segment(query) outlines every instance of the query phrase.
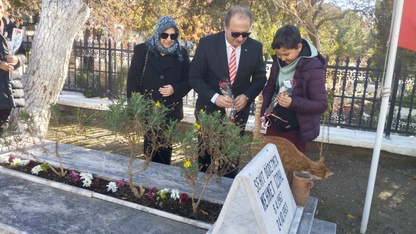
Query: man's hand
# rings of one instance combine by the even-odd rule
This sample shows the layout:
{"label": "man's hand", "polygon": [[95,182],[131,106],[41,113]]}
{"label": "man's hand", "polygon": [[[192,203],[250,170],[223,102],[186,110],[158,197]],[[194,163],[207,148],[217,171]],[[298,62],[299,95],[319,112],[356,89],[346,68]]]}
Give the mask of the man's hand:
{"label": "man's hand", "polygon": [[248,99],[246,95],[244,94],[242,94],[238,96],[235,99],[235,103],[236,109],[238,112],[244,109],[244,108],[247,104],[248,103]]}
{"label": "man's hand", "polygon": [[232,99],[230,97],[222,95],[219,95],[215,101],[215,103],[218,107],[227,108],[231,108],[232,106]]}

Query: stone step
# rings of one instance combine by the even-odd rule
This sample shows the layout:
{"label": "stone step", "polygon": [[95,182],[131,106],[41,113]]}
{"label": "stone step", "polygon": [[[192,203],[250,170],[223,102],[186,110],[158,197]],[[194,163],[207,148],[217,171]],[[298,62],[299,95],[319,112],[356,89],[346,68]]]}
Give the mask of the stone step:
{"label": "stone step", "polygon": [[326,221],[317,219],[314,219],[313,222],[311,233],[312,234],[335,234],[336,232],[336,227],[337,229],[336,223]]}
{"label": "stone step", "polygon": [[318,199],[314,197],[310,196],[307,203],[304,208],[303,213],[298,229],[297,233],[300,234],[308,234],[311,232],[312,228],[313,221],[315,214],[316,208],[318,203]]}
{"label": "stone step", "polygon": [[318,199],[312,196],[310,196],[308,201],[304,209],[303,213],[298,229],[297,234],[335,234],[336,232],[336,224],[331,222],[321,220],[317,219],[314,218],[318,202]]}

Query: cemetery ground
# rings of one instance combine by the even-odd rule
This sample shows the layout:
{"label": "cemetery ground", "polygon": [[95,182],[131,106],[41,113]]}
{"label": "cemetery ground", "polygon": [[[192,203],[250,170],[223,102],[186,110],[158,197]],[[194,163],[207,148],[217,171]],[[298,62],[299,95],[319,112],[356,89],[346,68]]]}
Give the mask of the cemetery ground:
{"label": "cemetery ground", "polygon": [[[338,145],[328,145],[324,151],[325,163],[334,174],[325,181],[314,180],[314,185],[310,194],[318,199],[318,205],[315,217],[322,220],[333,222],[337,224],[337,233],[360,233],[361,224],[373,151],[372,149],[355,148]],[[380,157],[368,224],[366,233],[414,233],[414,215],[416,211],[416,158],[381,151]],[[62,143],[123,155],[129,155],[129,149],[127,143],[120,137],[101,126],[98,115],[89,119],[89,115],[71,108],[61,108],[59,118],[52,117],[49,128],[48,140],[58,141]],[[315,161],[319,159],[320,150],[317,142],[313,142],[308,145],[307,156]],[[183,156],[176,154],[174,149],[172,164],[177,166],[183,161]]]}

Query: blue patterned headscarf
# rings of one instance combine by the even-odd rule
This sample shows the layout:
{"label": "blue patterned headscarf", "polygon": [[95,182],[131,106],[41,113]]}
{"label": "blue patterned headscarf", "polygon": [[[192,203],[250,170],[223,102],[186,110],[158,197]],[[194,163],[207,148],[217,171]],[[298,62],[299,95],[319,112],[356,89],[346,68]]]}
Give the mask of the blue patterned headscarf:
{"label": "blue patterned headscarf", "polygon": [[160,35],[165,31],[170,28],[174,28],[175,29],[175,33],[179,34],[179,30],[175,22],[172,17],[168,16],[164,16],[159,19],[157,24],[156,25],[153,35],[148,39],[146,43],[147,47],[150,52],[156,53],[156,51],[160,53],[171,54],[177,53],[180,61],[184,61],[183,57],[178,38],[170,48],[164,48],[160,42]]}

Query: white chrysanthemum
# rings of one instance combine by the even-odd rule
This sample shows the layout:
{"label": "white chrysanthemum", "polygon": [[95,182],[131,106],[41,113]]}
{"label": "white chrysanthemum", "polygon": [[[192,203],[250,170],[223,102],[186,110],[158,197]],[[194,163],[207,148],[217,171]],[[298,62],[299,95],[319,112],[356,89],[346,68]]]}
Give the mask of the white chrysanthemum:
{"label": "white chrysanthemum", "polygon": [[170,195],[171,199],[175,200],[178,199],[179,199],[179,190],[175,189],[172,189],[171,192],[171,197]]}
{"label": "white chrysanthemum", "polygon": [[0,163],[9,163],[9,160],[10,156],[8,155],[3,155],[1,156],[0,157]]}
{"label": "white chrysanthemum", "polygon": [[32,174],[34,174],[38,175],[39,172],[43,170],[42,169],[41,165],[36,165],[38,166],[33,167],[31,171]]}
{"label": "white chrysanthemum", "polygon": [[108,191],[112,191],[113,193],[117,192],[118,187],[117,186],[115,182],[109,182],[107,186],[106,184],[107,190]]}
{"label": "white chrysanthemum", "polygon": [[92,183],[91,179],[84,179],[83,181],[83,185],[81,186],[86,187],[90,187]]}
{"label": "white chrysanthemum", "polygon": [[11,165],[15,167],[18,166],[19,166],[19,164],[23,161],[19,158],[15,158],[15,160],[14,158],[11,164]]}
{"label": "white chrysanthemum", "polygon": [[87,179],[91,181],[93,178],[92,174],[90,173],[89,173],[84,172],[80,173],[80,178],[84,180],[88,180]]}
{"label": "white chrysanthemum", "polygon": [[25,166],[31,161],[29,160],[23,160],[18,164],[21,166]]}

